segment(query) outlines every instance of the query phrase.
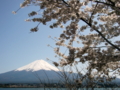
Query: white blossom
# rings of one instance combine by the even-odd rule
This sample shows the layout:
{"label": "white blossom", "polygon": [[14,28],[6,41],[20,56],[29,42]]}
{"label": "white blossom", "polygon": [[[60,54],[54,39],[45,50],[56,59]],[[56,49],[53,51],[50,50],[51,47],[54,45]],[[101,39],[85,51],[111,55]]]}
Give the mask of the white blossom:
{"label": "white blossom", "polygon": [[[21,8],[29,5],[32,4],[40,7],[42,15],[39,16],[39,18],[35,18],[31,19],[33,22],[40,22],[45,25],[49,22],[50,22],[50,28],[56,28],[58,27],[66,29],[59,35],[61,36],[57,39],[56,44],[57,48],[54,48],[54,53],[55,51],[56,55],[60,56],[59,61],[60,59],[59,63],[53,62],[57,66],[62,66],[73,65],[74,62],[76,62],[76,58],[80,63],[84,63],[84,65],[87,61],[88,65],[85,67],[87,68],[85,73],[86,77],[87,75],[91,80],[95,74],[96,80],[100,80],[101,76],[107,77],[106,78],[106,80],[110,80],[108,72],[111,70],[118,70],[120,57],[119,58],[120,52],[120,41],[116,39],[120,36],[120,4],[119,0],[96,0],[67,0],[35,0],[37,1],[31,0],[25,0],[20,6]],[[29,14],[29,18],[35,15],[38,15],[38,12],[34,11],[33,11]],[[67,49],[65,53],[60,51],[62,49],[59,47],[63,47]],[[38,27],[32,29],[30,30],[35,32],[38,31]],[[93,75],[92,73],[93,69],[97,71]],[[82,81],[81,80],[77,80],[77,82],[82,83]],[[25,20],[30,22],[30,19]]]}

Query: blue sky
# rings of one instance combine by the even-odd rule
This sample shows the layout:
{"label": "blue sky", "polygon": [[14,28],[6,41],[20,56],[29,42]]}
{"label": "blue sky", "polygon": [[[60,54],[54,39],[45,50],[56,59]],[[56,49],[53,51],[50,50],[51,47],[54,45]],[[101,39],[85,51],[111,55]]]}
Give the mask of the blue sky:
{"label": "blue sky", "polygon": [[48,24],[45,26],[41,24],[39,26],[39,31],[35,33],[30,33],[30,29],[36,26],[37,24],[38,23],[28,22],[23,21],[28,18],[28,13],[34,10],[39,10],[39,7],[35,7],[31,6],[29,7],[23,8],[16,13],[18,14],[12,14],[12,11],[14,11],[18,9],[20,5],[24,0],[1,0],[0,7],[0,73],[2,73],[19,68],[20,67],[30,63],[36,60],[41,59],[46,60],[47,57],[55,61],[53,49],[47,46],[49,44],[54,47],[55,46],[55,42],[51,39],[47,37],[50,35],[54,37],[58,37],[62,29],[57,28],[55,29],[50,29]]}
{"label": "blue sky", "polygon": [[[51,39],[47,37],[50,35],[53,37],[59,37],[59,36],[62,31],[63,30],[59,28],[51,29],[50,30],[49,26],[52,22],[51,21],[48,25],[44,25],[40,24],[39,27],[39,31],[34,33],[30,33],[30,29],[35,27],[38,23],[30,22],[25,22],[24,20],[29,18],[27,14],[34,10],[38,11],[40,7],[36,7],[32,6],[20,9],[17,13],[16,15],[12,14],[12,11],[14,11],[18,9],[20,5],[24,0],[7,0],[7,3],[6,0],[1,0],[0,7],[0,73],[2,73],[13,70],[30,63],[36,60],[40,60],[41,59],[46,60],[46,58],[49,58],[54,61],[58,61],[58,59],[54,57],[55,55],[53,49],[47,46],[49,44],[54,47],[55,47],[55,42]],[[86,34],[90,33],[86,31]],[[64,50],[63,48],[62,50]],[[50,61],[49,63],[51,63]]]}

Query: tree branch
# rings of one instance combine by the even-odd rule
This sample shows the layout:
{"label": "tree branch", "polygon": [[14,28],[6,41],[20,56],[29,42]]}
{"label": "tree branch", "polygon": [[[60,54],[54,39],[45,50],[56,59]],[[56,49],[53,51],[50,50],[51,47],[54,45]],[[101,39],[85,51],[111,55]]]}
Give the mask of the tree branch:
{"label": "tree branch", "polygon": [[69,5],[65,0],[61,0],[64,1],[62,2],[69,6]]}
{"label": "tree branch", "polygon": [[[95,2],[104,4],[110,6],[120,9],[119,7],[116,7],[114,2],[111,2],[112,4],[107,3],[98,1],[93,1]],[[107,0],[110,1],[112,0]]]}
{"label": "tree branch", "polygon": [[[104,48],[109,46],[100,46],[100,47],[90,47],[90,48]],[[110,46],[109,47],[110,47]]]}
{"label": "tree branch", "polygon": [[92,24],[87,22],[87,21],[82,18],[79,18],[83,21],[93,29],[106,41],[108,43],[119,51],[120,51],[120,48],[115,45],[108,40],[100,31],[94,28],[92,28]]}
{"label": "tree branch", "polygon": [[111,4],[115,5],[115,3],[110,0],[108,0]]}
{"label": "tree branch", "polygon": [[97,4],[96,4],[94,9],[89,20],[89,23],[91,23],[91,20],[94,13],[98,4],[98,1]]}
{"label": "tree branch", "polygon": [[104,36],[99,30],[95,29],[94,29],[105,41],[115,48],[119,51],[120,51],[120,48],[115,45],[112,43],[106,38]]}

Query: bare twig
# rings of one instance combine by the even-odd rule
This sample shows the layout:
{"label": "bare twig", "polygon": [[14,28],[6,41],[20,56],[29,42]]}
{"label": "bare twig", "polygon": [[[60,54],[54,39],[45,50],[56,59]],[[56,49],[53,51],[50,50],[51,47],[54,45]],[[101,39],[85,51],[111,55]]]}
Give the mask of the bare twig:
{"label": "bare twig", "polygon": [[91,20],[94,13],[98,4],[98,2],[97,2],[93,11],[89,20],[89,23],[91,23]]}
{"label": "bare twig", "polygon": [[[107,3],[98,1],[93,1],[95,2],[107,5],[113,7],[120,9],[119,7],[116,7],[114,2],[111,2],[112,4]],[[108,0],[110,1],[112,0]]]}

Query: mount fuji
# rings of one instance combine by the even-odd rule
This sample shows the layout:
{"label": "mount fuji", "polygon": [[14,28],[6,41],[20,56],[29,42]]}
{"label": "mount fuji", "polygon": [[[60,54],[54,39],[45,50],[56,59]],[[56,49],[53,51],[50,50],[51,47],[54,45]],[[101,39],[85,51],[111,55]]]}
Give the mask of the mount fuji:
{"label": "mount fuji", "polygon": [[[69,80],[71,79],[72,81],[74,77],[75,79],[76,75],[78,77],[76,73],[70,74],[67,72],[63,72],[63,74],[60,70],[46,62],[47,61],[41,60],[37,60],[29,64],[14,70],[4,73],[0,74],[0,84],[4,84],[17,83],[33,83],[31,84],[36,83],[57,83],[65,80],[65,77],[63,75],[67,76],[69,79]],[[113,83],[119,84],[120,86],[120,77],[117,77],[114,81],[113,79]]]}
{"label": "mount fuji", "polygon": [[11,71],[4,73],[0,74],[0,83],[36,83],[51,82],[57,82],[61,80],[59,79],[61,79],[59,74],[61,73],[60,70],[46,62],[47,61],[41,60],[37,60],[29,64],[19,68],[12,71]]}

